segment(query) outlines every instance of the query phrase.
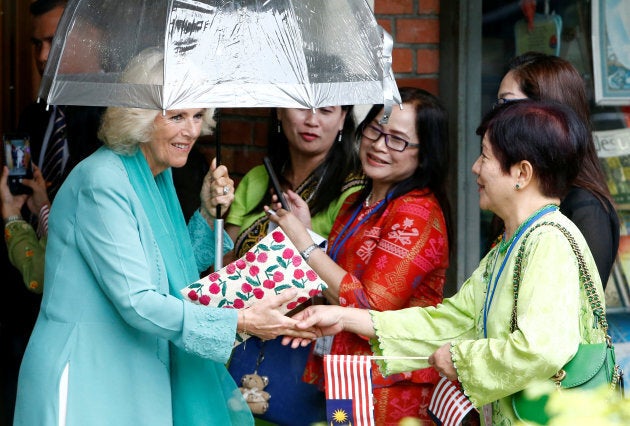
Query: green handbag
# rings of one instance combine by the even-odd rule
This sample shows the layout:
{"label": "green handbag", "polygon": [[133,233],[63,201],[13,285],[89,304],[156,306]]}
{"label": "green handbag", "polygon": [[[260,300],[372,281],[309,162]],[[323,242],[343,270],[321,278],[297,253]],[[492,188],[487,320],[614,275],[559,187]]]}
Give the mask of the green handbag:
{"label": "green handbag", "polygon": [[[578,260],[581,280],[597,321],[594,327],[600,326],[606,335],[606,342],[594,344],[580,344],[577,352],[571,360],[557,373],[551,378],[558,390],[571,388],[588,389],[598,388],[608,384],[612,393],[623,397],[623,373],[621,369],[616,363],[614,348],[611,338],[607,334],[608,326],[604,311],[581,253],[572,235],[560,224],[553,222],[543,222],[530,229],[524,237],[525,240],[532,231],[540,226],[549,225],[554,226],[560,230],[568,240]],[[546,395],[536,398],[529,398],[524,390],[512,395],[512,406],[516,415],[519,420],[533,422],[544,425],[548,423],[549,417],[544,408],[550,396]],[[520,280],[521,264],[516,263],[514,273],[514,304],[511,322],[511,331],[517,328],[516,317],[517,311],[518,289]],[[516,258],[521,258],[525,247],[524,241],[519,250],[521,255]]]}

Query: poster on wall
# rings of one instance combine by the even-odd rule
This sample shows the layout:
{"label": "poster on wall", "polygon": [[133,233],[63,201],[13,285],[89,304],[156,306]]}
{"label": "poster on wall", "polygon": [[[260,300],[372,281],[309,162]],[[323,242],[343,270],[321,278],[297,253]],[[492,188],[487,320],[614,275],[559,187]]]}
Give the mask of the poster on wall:
{"label": "poster on wall", "polygon": [[606,178],[608,187],[615,202],[618,210],[624,210],[630,212],[630,127],[621,129],[602,131],[593,131],[593,138],[602,169]]}
{"label": "poster on wall", "polygon": [[592,26],[593,60],[595,95],[595,100],[598,105],[630,105],[630,0],[592,0]]}
{"label": "poster on wall", "polygon": [[552,55],[558,56],[560,52],[562,25],[562,19],[559,15],[553,14],[536,14],[531,22],[524,19],[519,20],[515,25],[514,29],[515,35],[515,47],[516,55],[520,55],[529,51],[536,51]]}
{"label": "poster on wall", "polygon": [[593,139],[602,168],[611,194],[614,200],[620,222],[620,241],[617,259],[614,266],[611,279],[614,284],[606,287],[606,303],[608,307],[630,307],[630,288],[628,284],[630,280],[630,128],[622,128],[614,130],[593,131]]}

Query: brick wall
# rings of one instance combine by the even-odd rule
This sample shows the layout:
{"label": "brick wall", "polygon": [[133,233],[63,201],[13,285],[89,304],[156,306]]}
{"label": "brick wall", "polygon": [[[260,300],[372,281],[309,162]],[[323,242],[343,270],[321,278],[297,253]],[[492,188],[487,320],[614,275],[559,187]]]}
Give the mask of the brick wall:
{"label": "brick wall", "polygon": [[[393,67],[398,85],[419,87],[438,95],[439,61],[439,18],[440,0],[374,0],[374,10],[378,23],[394,38]],[[221,144],[221,162],[227,165],[234,179],[238,182],[243,175],[254,166],[262,163],[262,157],[266,154],[267,138],[267,119],[270,109],[227,109],[221,111],[219,128],[217,133]],[[214,137],[201,140],[199,146],[210,161],[214,157],[216,143]]]}
{"label": "brick wall", "polygon": [[375,0],[374,11],[378,22],[394,39],[393,66],[398,86],[410,86],[422,88],[438,95],[439,47],[439,0]]}

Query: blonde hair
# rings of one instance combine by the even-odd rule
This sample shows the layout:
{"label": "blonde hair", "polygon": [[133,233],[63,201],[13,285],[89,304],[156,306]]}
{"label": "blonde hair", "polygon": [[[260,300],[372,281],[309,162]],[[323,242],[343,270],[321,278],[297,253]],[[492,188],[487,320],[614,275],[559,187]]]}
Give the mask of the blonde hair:
{"label": "blonde hair", "polygon": [[[137,150],[139,143],[149,143],[154,127],[154,121],[157,115],[163,113],[159,110],[121,107],[109,107],[103,115],[98,136],[110,149],[123,154],[132,154]],[[163,54],[158,48],[148,48],[131,60],[123,74],[121,82],[125,83],[154,84],[158,85],[162,84]],[[201,135],[211,134],[216,125],[214,118],[214,108],[206,108],[203,115],[203,122],[201,130]]]}

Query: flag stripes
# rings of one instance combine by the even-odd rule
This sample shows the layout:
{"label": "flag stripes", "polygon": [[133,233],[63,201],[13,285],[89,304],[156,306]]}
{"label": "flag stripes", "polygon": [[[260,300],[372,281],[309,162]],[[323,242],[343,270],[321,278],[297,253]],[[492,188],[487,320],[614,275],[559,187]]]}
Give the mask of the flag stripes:
{"label": "flag stripes", "polygon": [[[325,355],[324,360],[324,369],[325,377],[328,420],[329,424],[351,424],[355,426],[374,426],[373,411],[373,401],[371,381],[371,357],[358,355]],[[340,418],[332,419],[331,415],[334,410],[335,402],[341,400],[351,400],[353,412],[349,414],[348,422],[339,422]]]}
{"label": "flag stripes", "polygon": [[474,408],[470,401],[460,389],[457,383],[444,378],[441,378],[434,390],[428,409],[429,413],[434,419],[439,426],[456,426],[460,425],[465,416]]}

